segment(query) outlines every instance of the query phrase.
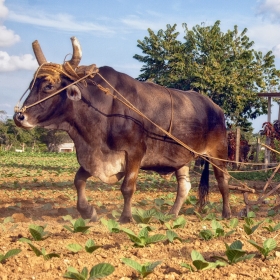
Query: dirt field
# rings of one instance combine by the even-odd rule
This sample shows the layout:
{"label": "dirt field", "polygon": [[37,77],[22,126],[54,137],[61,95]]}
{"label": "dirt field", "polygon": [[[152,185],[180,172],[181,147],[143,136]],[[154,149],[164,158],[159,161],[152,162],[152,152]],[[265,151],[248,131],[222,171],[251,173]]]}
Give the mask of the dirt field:
{"label": "dirt field", "polygon": [[[112,233],[100,222],[90,224],[89,234],[73,233],[65,229],[64,225],[71,225],[62,218],[67,215],[71,215],[75,219],[80,218],[75,208],[76,200],[76,195],[73,184],[73,174],[48,174],[40,173],[36,180],[26,177],[16,178],[12,176],[1,178],[0,191],[0,254],[4,254],[12,249],[20,248],[21,252],[0,264],[0,279],[62,279],[70,265],[80,271],[86,266],[89,270],[98,263],[109,263],[114,266],[115,271],[105,279],[140,279],[139,273],[122,262],[122,258],[130,258],[142,264],[149,262],[162,261],[146,279],[280,279],[280,253],[277,248],[272,251],[265,260],[254,246],[249,243],[250,239],[261,245],[267,238],[274,238],[280,246],[279,231],[269,232],[265,227],[278,225],[280,215],[278,209],[268,212],[273,209],[275,197],[271,197],[261,207],[250,209],[255,212],[254,225],[258,222],[263,221],[254,233],[249,236],[244,230],[245,220],[239,216],[244,206],[242,196],[237,192],[231,192],[232,216],[240,220],[233,233],[228,236],[213,237],[209,240],[205,240],[198,235],[204,229],[211,229],[211,221],[215,215],[218,220],[221,215],[221,198],[213,181],[209,199],[210,203],[201,217],[193,212],[196,208],[193,200],[185,204],[180,215],[186,219],[186,225],[182,228],[171,229],[182,239],[171,242],[167,240],[141,247],[136,247],[125,232]],[[163,213],[168,211],[170,202],[174,200],[176,186],[174,180],[169,183],[154,175],[150,177],[140,173],[140,186],[134,197],[134,207],[144,209],[150,209],[154,208]],[[100,218],[113,219],[122,208],[123,203],[118,184],[113,186],[108,186],[98,181],[90,180],[87,194],[91,201],[95,205]],[[239,239],[243,244],[243,249],[248,254],[256,254],[252,259],[238,262],[234,264],[201,271],[190,271],[180,264],[184,263],[192,265],[191,252],[195,250],[202,254],[206,261],[214,262],[213,256],[220,256],[226,258],[225,253],[226,248],[224,243],[230,244]],[[47,253],[56,253],[60,256],[45,261],[42,256],[37,257],[28,244],[18,241],[23,237],[32,239],[29,229],[30,224],[46,226],[45,230],[49,232],[49,237],[41,241],[31,241],[39,249],[45,248]],[[166,234],[167,226],[155,219],[148,225],[152,230],[148,235]],[[84,250],[85,244],[88,239],[94,240],[95,244],[102,247],[90,254]],[[138,234],[143,225],[135,223],[120,225]],[[78,243],[84,248],[76,253],[71,252],[66,246],[73,243]],[[226,233],[232,229],[226,227],[231,221],[219,221]],[[261,187],[266,183],[250,181],[256,187]],[[196,188],[193,188],[190,195],[196,196]],[[198,185],[194,178],[193,185]],[[251,199],[257,198],[252,194]]]}

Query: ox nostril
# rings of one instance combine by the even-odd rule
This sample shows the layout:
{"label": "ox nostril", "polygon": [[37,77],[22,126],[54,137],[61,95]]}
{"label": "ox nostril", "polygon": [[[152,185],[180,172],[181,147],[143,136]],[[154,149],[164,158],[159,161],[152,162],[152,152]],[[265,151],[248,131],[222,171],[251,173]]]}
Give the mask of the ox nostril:
{"label": "ox nostril", "polygon": [[19,121],[23,121],[24,119],[24,115],[22,113],[18,113],[17,116],[17,118]]}

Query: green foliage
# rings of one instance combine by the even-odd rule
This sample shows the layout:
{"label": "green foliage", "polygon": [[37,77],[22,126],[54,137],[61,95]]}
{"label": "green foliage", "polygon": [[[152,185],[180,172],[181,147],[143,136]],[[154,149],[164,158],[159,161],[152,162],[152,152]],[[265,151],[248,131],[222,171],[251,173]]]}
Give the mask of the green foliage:
{"label": "green foliage", "polygon": [[242,250],[243,245],[241,241],[240,240],[236,240],[238,241],[234,241],[231,245],[227,245],[229,244],[225,243],[226,248],[226,252],[225,252],[227,259],[224,258],[219,256],[214,256],[214,258],[224,261],[230,264],[233,264],[242,261],[251,259],[256,255],[254,254],[247,254],[246,251]]}
{"label": "green foliage", "polygon": [[167,223],[165,223],[165,225],[169,230],[179,228],[184,228],[186,224],[186,219],[182,216],[180,216],[173,221],[171,221]]}
{"label": "green foliage", "polygon": [[31,224],[29,227],[29,231],[35,241],[39,241],[44,240],[49,237],[49,232],[45,232],[44,229],[45,229],[47,225],[42,226],[34,225],[36,224]]}
{"label": "green foliage", "polygon": [[20,253],[21,251],[21,249],[12,249],[10,250],[6,253],[3,255],[4,254],[0,254],[0,263],[4,263],[7,259],[16,255]]}
{"label": "green foliage", "polygon": [[[73,267],[69,267],[68,266],[67,271],[63,276],[64,278],[80,280],[92,280],[106,277],[113,273],[115,269],[111,264],[107,263],[101,263],[92,267],[89,274],[88,271],[89,270],[85,267],[83,268],[81,272],[79,272]],[[88,273],[89,275],[89,279],[88,277]]]}
{"label": "green foliage", "polygon": [[103,218],[100,219],[100,220],[103,225],[110,231],[108,232],[114,233],[118,233],[120,232],[120,228],[119,223],[112,219],[107,220]]}
{"label": "green foliage", "polygon": [[87,241],[85,245],[85,248],[86,252],[91,253],[98,249],[99,248],[101,248],[101,246],[97,245],[95,245],[95,242],[91,239],[87,240]]}
{"label": "green foliage", "polygon": [[154,217],[162,224],[163,224],[169,221],[174,218],[174,215],[172,214],[165,214],[161,212],[157,212],[159,211],[156,212]]}
{"label": "green foliage", "polygon": [[[219,261],[213,262],[209,262],[204,259],[204,258],[198,251],[194,250],[191,253],[192,263],[193,265],[198,271],[201,270],[213,269],[219,266],[224,266],[227,265],[223,262]],[[181,266],[186,268],[190,270],[191,271],[195,271],[193,267],[189,264],[183,263],[181,263]]]}
{"label": "green foliage", "polygon": [[209,240],[216,237],[221,237],[225,236],[225,237],[230,235],[236,231],[234,230],[232,230],[226,233],[222,226],[218,221],[214,220],[212,220],[211,224],[212,230],[206,229],[201,230],[199,233],[199,237],[200,237],[205,240]]}
{"label": "green foliage", "polygon": [[254,241],[252,240],[248,240],[248,242],[256,248],[257,248],[260,253],[264,256],[264,259],[266,259],[269,253],[275,249],[276,249],[277,245],[276,240],[272,238],[268,238],[263,242],[263,246],[259,245]]}
{"label": "green foliage", "polygon": [[[85,244],[85,248],[86,252],[91,253],[95,251],[96,250],[102,246],[96,245],[95,246],[95,242],[91,239],[88,239],[86,243]],[[66,246],[66,248],[74,253],[76,253],[82,250],[83,248],[84,247],[77,243],[71,243]]]}
{"label": "green foliage", "polygon": [[266,227],[262,227],[265,229],[270,232],[274,232],[280,229],[280,223],[279,223],[275,225],[269,225]]}
{"label": "green foliage", "polygon": [[169,242],[173,243],[173,241],[177,239],[178,240],[181,242],[182,242],[182,240],[175,232],[171,230],[167,230],[166,232],[166,236],[169,241]]}
{"label": "green foliage", "polygon": [[243,220],[245,220],[245,224],[243,225],[244,231],[245,231],[247,235],[249,235],[253,234],[264,221],[260,222],[256,224],[255,223],[253,219],[249,217],[247,217]]}
{"label": "green foliage", "polygon": [[274,56],[270,50],[265,54],[252,48],[254,42],[249,40],[246,27],[240,34],[236,25],[233,29],[222,32],[220,26],[220,21],[216,21],[212,26],[196,25],[192,29],[188,29],[187,24],[183,24],[185,34],[183,43],[178,40],[179,32],[176,32],[176,25],[167,25],[165,30],[160,30],[156,33],[148,28],[148,35],[143,40],[139,40],[137,45],[141,50],[143,55],[134,54],[134,58],[143,63],[141,74],[138,79],[142,81],[149,80],[164,86],[184,90],[194,89],[208,96],[217,104],[222,107],[225,113],[228,124],[233,124],[247,127],[251,124],[249,120],[267,112],[267,106],[264,98],[257,97],[257,92],[262,91],[270,91],[273,87],[276,91],[279,81],[279,71],[275,69],[274,60]]}
{"label": "green foliage", "polygon": [[128,235],[130,239],[134,244],[136,246],[140,247],[144,247],[152,243],[154,243],[166,240],[167,237],[165,235],[161,234],[156,234],[152,236],[149,236],[149,233],[147,227],[144,227],[139,233],[137,236],[132,230],[124,228],[122,228],[122,231]]}
{"label": "green foliage", "polygon": [[74,243],[70,243],[72,244],[68,244],[66,247],[66,248],[74,253],[76,253],[82,250],[83,248],[80,244]]}
{"label": "green foliage", "polygon": [[147,263],[142,265],[135,261],[131,259],[127,258],[123,258],[122,261],[127,265],[134,269],[144,278],[146,277],[154,271],[155,267],[159,265],[161,262],[162,261],[158,261],[151,263]]}
{"label": "green foliage", "polygon": [[153,219],[156,214],[157,211],[155,209],[145,210],[138,208],[133,208],[132,215],[133,219],[139,224],[139,223],[146,224],[150,223],[152,219]]}
{"label": "green foliage", "polygon": [[37,257],[38,256],[43,256],[44,260],[48,260],[52,258],[57,257],[58,257],[59,259],[60,255],[56,253],[49,253],[47,254],[45,249],[43,246],[42,250],[38,249],[31,241],[27,239],[21,238],[20,241],[23,242],[27,243],[31,248]]}
{"label": "green foliage", "polygon": [[69,219],[69,216],[66,216],[66,219],[64,216],[64,219],[69,220],[72,226],[73,227],[71,227],[67,225],[62,226],[69,231],[73,233],[77,233],[80,232],[85,234],[89,232],[89,230],[88,229],[92,226],[86,226],[86,224],[90,221],[87,219],[85,220],[81,218],[79,218],[76,220],[71,218],[71,215],[70,218],[72,219]]}

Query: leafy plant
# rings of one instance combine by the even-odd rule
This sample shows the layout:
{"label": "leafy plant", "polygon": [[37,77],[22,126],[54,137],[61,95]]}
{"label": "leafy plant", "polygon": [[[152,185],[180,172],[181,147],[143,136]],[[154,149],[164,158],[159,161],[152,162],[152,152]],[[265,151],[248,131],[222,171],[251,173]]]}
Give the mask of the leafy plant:
{"label": "leafy plant", "polygon": [[227,259],[219,256],[216,256],[212,257],[226,262],[230,264],[233,264],[242,261],[251,259],[256,255],[254,254],[247,254],[247,252],[243,250],[242,249],[243,245],[241,241],[240,240],[236,240],[238,241],[234,241],[231,245],[227,245],[229,244],[225,243],[226,248],[226,252],[225,253],[227,257]]}
{"label": "leafy plant", "polygon": [[49,237],[49,234],[51,233],[44,231],[47,225],[42,226],[34,225],[36,224],[31,224],[29,227],[29,231],[35,241],[39,241],[44,240]]}
{"label": "leafy plant", "polygon": [[170,223],[165,223],[165,225],[169,230],[179,228],[184,228],[186,224],[186,219],[182,216],[181,216],[177,218],[173,221],[168,222]]}
{"label": "leafy plant", "polygon": [[70,243],[72,244],[68,244],[66,247],[66,248],[74,253],[76,253],[82,250],[83,248],[80,244],[74,243]]}
{"label": "leafy plant", "polygon": [[56,253],[51,253],[47,254],[45,249],[43,246],[42,250],[38,249],[35,245],[33,245],[31,241],[27,239],[20,239],[22,242],[26,242],[31,248],[37,257],[38,256],[43,256],[44,260],[48,260],[55,257],[60,257],[60,255]]}
{"label": "leafy plant", "polygon": [[144,278],[153,272],[156,266],[158,266],[161,262],[162,261],[158,261],[151,263],[146,263],[142,265],[135,261],[131,259],[127,258],[123,258],[122,261],[127,265],[134,269]]}
{"label": "leafy plant", "polygon": [[[191,253],[192,263],[196,270],[202,270],[213,269],[217,267],[218,266],[223,266],[227,265],[225,263],[218,260],[219,261],[213,262],[209,262],[204,259],[204,258],[198,251],[194,250]],[[195,271],[195,270],[190,264],[182,263],[181,262],[181,266],[186,268],[190,270],[191,271]]]}
{"label": "leafy plant", "polygon": [[240,221],[236,218],[231,219],[228,223],[229,224],[225,223],[223,224],[228,228],[235,229],[237,226],[239,222]]}
{"label": "leafy plant", "polygon": [[273,226],[271,225],[266,226],[268,227],[262,227],[265,229],[270,232],[272,232],[276,231],[280,229],[280,223],[277,224]]}
{"label": "leafy plant", "polygon": [[263,221],[260,222],[256,224],[255,223],[253,219],[249,217],[247,217],[243,220],[245,220],[245,224],[243,226],[244,230],[248,236],[249,235],[250,235],[254,233],[257,229],[263,222]]}
{"label": "leafy plant", "polygon": [[6,254],[2,255],[4,254],[0,254],[0,263],[4,263],[7,259],[16,255],[20,253],[21,251],[21,249],[13,249],[9,250]]}
{"label": "leafy plant", "polygon": [[264,259],[266,259],[269,253],[274,250],[277,246],[276,240],[272,238],[268,238],[263,242],[263,246],[259,245],[254,241],[252,240],[248,240],[248,242],[256,248],[257,248],[260,253],[264,256]]}
{"label": "leafy plant", "polygon": [[122,231],[128,235],[130,239],[134,244],[135,246],[144,247],[149,244],[158,242],[166,240],[167,237],[165,235],[161,234],[156,234],[152,236],[149,236],[148,230],[147,227],[145,227],[139,232],[138,236],[131,230],[130,229],[122,228]]}
{"label": "leafy plant", "polygon": [[182,242],[182,240],[175,232],[171,230],[167,230],[166,232],[166,236],[169,241],[169,242],[173,243],[172,242],[177,239],[178,240],[181,242]]}
{"label": "leafy plant", "polygon": [[209,240],[216,237],[228,236],[234,232],[236,230],[232,230],[226,233],[221,225],[222,224],[215,220],[212,220],[211,224],[212,230],[206,229],[200,231],[199,234],[200,237],[205,240]]}
{"label": "leafy plant", "polygon": [[192,205],[195,206],[197,204],[198,200],[196,197],[197,196],[191,195],[190,194],[187,198],[185,203],[188,205]]}
{"label": "leafy plant", "polygon": [[[81,272],[79,272],[73,267],[69,267],[68,266],[67,271],[63,276],[64,278],[80,280],[92,280],[102,278],[108,276],[113,273],[115,269],[111,264],[107,263],[101,263],[92,267],[92,268],[88,274],[88,269],[85,267],[83,268]],[[88,277],[89,275],[89,279]]]}
{"label": "leafy plant", "polygon": [[173,218],[174,218],[174,215],[172,214],[165,214],[161,212],[157,212],[155,213],[155,217],[158,221],[159,220],[160,223],[163,224],[169,221]]}
{"label": "leafy plant", "polygon": [[69,220],[72,225],[72,227],[71,227],[67,225],[62,226],[69,231],[73,233],[82,232],[80,233],[85,233],[85,234],[89,232],[88,229],[92,226],[86,226],[86,225],[89,221],[89,219],[83,220],[85,219],[80,218],[76,219],[78,220],[72,219]]}
{"label": "leafy plant", "polygon": [[153,219],[156,214],[157,211],[155,209],[145,210],[138,208],[134,208],[132,214],[133,219],[139,224],[140,223],[147,224]]}
{"label": "leafy plant", "polygon": [[103,246],[97,245],[95,245],[95,243],[92,239],[88,239],[86,243],[85,244],[85,248],[86,252],[91,253],[98,249],[102,247]]}
{"label": "leafy plant", "polygon": [[115,233],[119,233],[120,231],[120,227],[118,222],[112,219],[107,220],[103,218],[100,219],[100,220],[103,225],[110,231],[108,232]]}

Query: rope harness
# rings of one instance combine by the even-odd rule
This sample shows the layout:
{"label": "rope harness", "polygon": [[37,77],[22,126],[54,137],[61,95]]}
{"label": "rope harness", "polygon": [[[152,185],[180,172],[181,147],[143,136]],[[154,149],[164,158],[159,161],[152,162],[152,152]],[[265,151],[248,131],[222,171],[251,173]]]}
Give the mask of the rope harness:
{"label": "rope harness", "polygon": [[[111,88],[113,92],[108,88],[106,88],[92,80],[90,80],[93,85],[97,86],[100,90],[116,99],[132,110],[151,123],[161,131],[176,142],[188,150],[195,155],[200,157],[207,161],[231,178],[236,181],[241,185],[242,185],[243,189],[237,188],[237,189],[248,192],[255,193],[255,190],[250,188],[249,187],[233,177],[226,171],[221,168],[208,159],[237,163],[236,161],[230,161],[223,159],[218,158],[199,153],[194,150],[182,141],[171,134],[171,131],[173,119],[173,100],[172,95],[169,89],[165,88],[168,92],[170,96],[171,102],[171,116],[170,123],[168,131],[164,129],[155,123],[139,110],[118,91],[100,74],[98,73],[99,69],[93,64],[89,66],[80,66],[73,70],[72,66],[68,62],[64,62],[64,64],[46,63],[42,64],[37,70],[34,75],[33,81],[31,85],[24,93],[17,104],[14,109],[15,113],[24,113],[27,109],[32,107],[60,93],[71,86],[80,83],[78,82],[83,82],[86,87],[87,85],[86,78],[93,78],[97,75]],[[48,81],[52,84],[56,83],[61,81],[61,75],[68,77],[72,82],[72,83],[42,99],[35,102],[30,105],[19,108],[19,105],[22,99],[28,90],[32,90],[34,86],[36,79],[44,77]]]}

